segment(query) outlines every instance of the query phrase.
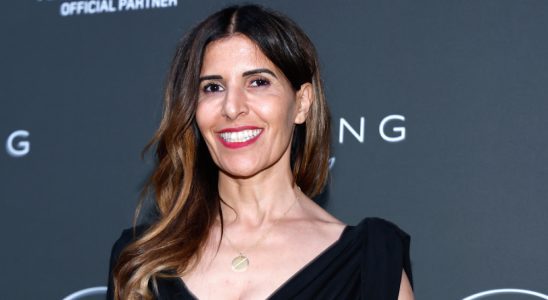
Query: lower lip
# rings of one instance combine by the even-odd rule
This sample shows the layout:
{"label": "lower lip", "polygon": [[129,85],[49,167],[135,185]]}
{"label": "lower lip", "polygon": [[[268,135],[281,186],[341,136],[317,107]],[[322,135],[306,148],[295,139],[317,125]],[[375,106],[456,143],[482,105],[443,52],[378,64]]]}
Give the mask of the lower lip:
{"label": "lower lip", "polygon": [[263,131],[261,131],[258,135],[244,142],[228,142],[225,140],[224,140],[219,134],[218,137],[220,141],[224,146],[228,148],[235,149],[245,147],[249,145],[254,143],[262,134]]}

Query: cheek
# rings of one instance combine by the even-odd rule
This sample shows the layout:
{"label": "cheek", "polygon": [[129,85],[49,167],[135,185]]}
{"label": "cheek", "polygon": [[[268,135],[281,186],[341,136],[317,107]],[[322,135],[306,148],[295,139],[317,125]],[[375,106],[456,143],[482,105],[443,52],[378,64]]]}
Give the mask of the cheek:
{"label": "cheek", "polygon": [[215,116],[211,112],[211,106],[204,103],[198,102],[197,109],[195,114],[196,122],[198,128],[200,132],[213,161],[217,164],[218,160],[217,159],[216,152],[214,148],[214,141],[215,137],[212,133],[210,129],[215,125]]}
{"label": "cheek", "polygon": [[289,96],[285,106],[279,108],[281,114],[283,118],[283,120],[287,127],[291,127],[292,128],[295,122],[296,112],[296,102],[294,97]]}
{"label": "cheek", "polygon": [[296,111],[296,102],[294,94],[277,94],[271,96],[269,100],[264,102],[259,108],[261,116],[267,116],[267,118],[279,125],[285,127],[293,125]]}
{"label": "cheek", "polygon": [[197,106],[196,115],[196,122],[201,133],[205,136],[208,127],[210,127],[211,120],[210,119],[210,114],[207,113],[208,111],[207,105],[203,103],[199,102]]}

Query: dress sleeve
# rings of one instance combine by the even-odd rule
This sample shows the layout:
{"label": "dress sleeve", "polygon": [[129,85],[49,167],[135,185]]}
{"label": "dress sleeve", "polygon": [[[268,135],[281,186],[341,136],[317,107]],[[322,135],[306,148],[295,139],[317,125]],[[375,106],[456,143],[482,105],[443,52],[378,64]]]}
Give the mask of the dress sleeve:
{"label": "dress sleeve", "polygon": [[362,283],[364,298],[369,299],[397,299],[401,281],[402,269],[407,275],[412,286],[413,281],[409,251],[410,247],[410,236],[393,223],[379,218],[367,218],[364,223],[364,244],[365,249],[362,267],[363,281]]}

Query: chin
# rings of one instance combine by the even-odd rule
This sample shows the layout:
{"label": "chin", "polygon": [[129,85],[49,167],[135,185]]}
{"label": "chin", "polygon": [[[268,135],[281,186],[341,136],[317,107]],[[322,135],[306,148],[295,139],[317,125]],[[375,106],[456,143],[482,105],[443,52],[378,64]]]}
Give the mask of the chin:
{"label": "chin", "polygon": [[222,170],[220,171],[229,177],[236,179],[247,179],[252,177],[258,174],[260,172],[256,172],[247,170]]}
{"label": "chin", "polygon": [[253,164],[240,162],[238,163],[234,163],[226,164],[220,168],[221,172],[230,177],[239,179],[243,179],[250,178],[258,174],[266,168],[258,168],[256,164]]}

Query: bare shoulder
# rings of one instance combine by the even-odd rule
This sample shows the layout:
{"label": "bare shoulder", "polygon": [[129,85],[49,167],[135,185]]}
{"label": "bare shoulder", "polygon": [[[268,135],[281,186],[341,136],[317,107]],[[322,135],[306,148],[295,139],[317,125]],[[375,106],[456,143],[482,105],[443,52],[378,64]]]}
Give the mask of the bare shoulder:
{"label": "bare shoulder", "polygon": [[301,197],[301,206],[303,209],[305,214],[309,217],[315,219],[322,222],[331,223],[337,224],[341,226],[347,225],[332,215],[327,211],[311,199],[307,197]]}
{"label": "bare shoulder", "polygon": [[318,235],[326,237],[329,240],[336,240],[340,235],[346,226],[346,224],[331,214],[308,197],[302,197],[300,205],[302,210],[301,212],[302,216],[300,225],[305,227],[309,233],[314,232]]}

